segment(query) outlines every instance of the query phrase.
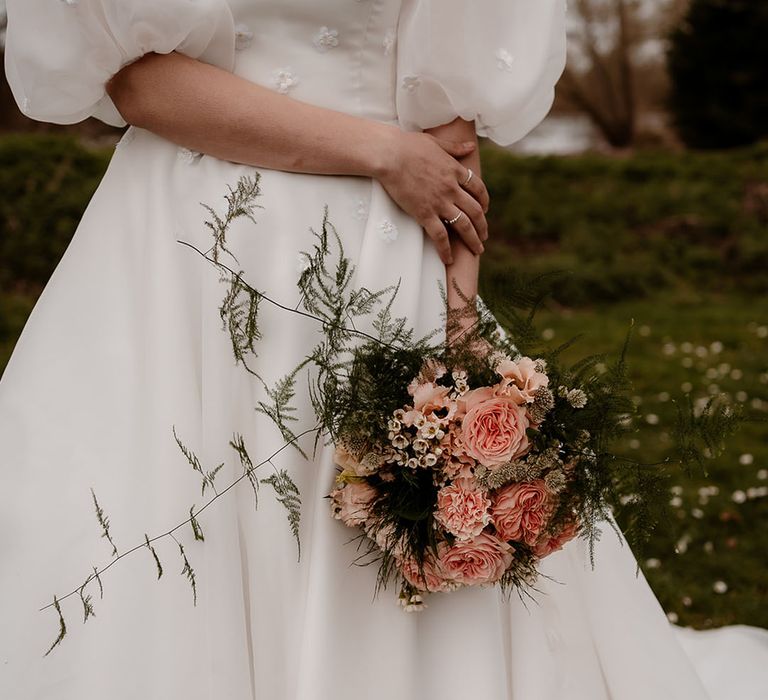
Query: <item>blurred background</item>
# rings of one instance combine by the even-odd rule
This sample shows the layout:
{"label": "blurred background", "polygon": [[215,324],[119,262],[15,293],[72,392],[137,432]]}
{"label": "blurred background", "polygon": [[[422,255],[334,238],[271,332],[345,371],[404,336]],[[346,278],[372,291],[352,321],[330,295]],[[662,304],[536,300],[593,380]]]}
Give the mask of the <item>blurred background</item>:
{"label": "blurred background", "polygon": [[[484,144],[484,174],[493,202],[489,217],[491,240],[484,261],[482,289],[491,307],[511,270],[531,276],[553,273],[550,299],[538,316],[542,341],[559,342],[583,333],[572,355],[617,351],[633,319],[635,331],[629,355],[637,417],[620,451],[650,462],[669,452],[676,403],[689,395],[699,410],[711,395],[726,394],[753,418],[702,471],[689,475],[670,470],[668,484],[669,514],[638,559],[672,622],[702,628],[741,623],[768,627],[768,424],[768,361],[768,33],[768,3],[761,0],[569,0],[569,59],[551,116],[509,152]],[[73,234],[80,217],[107,166],[120,132],[92,120],[68,128],[31,122],[18,112],[3,75],[0,79],[0,373],[37,298]],[[5,26],[4,0],[0,0],[0,28]]]}

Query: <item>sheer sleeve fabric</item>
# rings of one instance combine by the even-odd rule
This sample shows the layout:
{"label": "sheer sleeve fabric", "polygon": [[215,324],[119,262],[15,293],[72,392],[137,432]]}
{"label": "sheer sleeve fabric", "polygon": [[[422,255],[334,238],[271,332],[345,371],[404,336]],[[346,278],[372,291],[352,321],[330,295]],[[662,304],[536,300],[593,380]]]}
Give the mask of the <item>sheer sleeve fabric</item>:
{"label": "sheer sleeve fabric", "polygon": [[566,53],[565,0],[404,0],[398,31],[398,65],[397,110],[401,124],[408,129],[426,129],[450,122],[457,117],[475,121],[478,134],[489,138],[502,145],[508,145],[522,138],[546,116],[554,100],[554,87],[564,68]]}
{"label": "sheer sleeve fabric", "polygon": [[5,52],[5,64],[8,80],[18,105],[27,116],[37,120],[58,123],[75,123],[92,115],[113,126],[124,126],[125,122],[104,90],[108,80],[124,66],[150,52],[169,53],[175,50],[194,58],[231,70],[234,62],[235,31],[233,18],[226,0],[7,0],[8,21]]}

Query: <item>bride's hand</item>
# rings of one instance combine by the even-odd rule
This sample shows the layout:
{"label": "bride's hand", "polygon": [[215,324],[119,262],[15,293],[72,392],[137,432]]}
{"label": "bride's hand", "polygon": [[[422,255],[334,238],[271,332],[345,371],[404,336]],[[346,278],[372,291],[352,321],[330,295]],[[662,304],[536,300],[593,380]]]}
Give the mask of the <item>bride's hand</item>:
{"label": "bride's hand", "polygon": [[434,242],[445,265],[452,263],[452,256],[448,228],[456,232],[471,251],[478,255],[484,251],[483,241],[489,236],[485,215],[489,201],[488,191],[480,178],[456,160],[473,152],[477,146],[474,142],[457,143],[420,132],[407,132],[398,130],[394,138],[385,146],[386,154],[377,178],[395,202],[419,223]]}

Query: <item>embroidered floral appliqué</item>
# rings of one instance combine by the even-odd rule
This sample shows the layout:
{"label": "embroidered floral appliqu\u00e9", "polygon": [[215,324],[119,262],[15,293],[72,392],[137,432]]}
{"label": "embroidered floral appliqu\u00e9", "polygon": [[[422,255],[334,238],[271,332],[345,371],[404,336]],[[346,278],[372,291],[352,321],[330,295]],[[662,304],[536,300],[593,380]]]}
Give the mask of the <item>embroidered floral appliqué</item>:
{"label": "embroidered floral appliqu\u00e9", "polygon": [[361,198],[357,200],[354,205],[354,211],[353,215],[355,219],[360,220],[365,220],[368,216],[368,206],[365,200]]}
{"label": "embroidered floral appliqu\u00e9", "polygon": [[413,75],[404,76],[402,80],[402,86],[406,91],[410,93],[414,93],[420,84],[420,77]]}
{"label": "embroidered floral appliqu\u00e9", "polygon": [[325,52],[332,48],[337,47],[339,43],[338,36],[338,31],[334,29],[330,29],[326,26],[322,26],[313,39],[313,43],[319,52]]}
{"label": "embroidered floral appliqu\u00e9", "polygon": [[249,47],[253,40],[254,35],[247,25],[239,22],[235,27],[235,46],[236,50],[241,51]]}
{"label": "embroidered floral appliqu\u00e9", "polygon": [[393,51],[396,40],[396,35],[395,31],[390,29],[386,33],[383,39],[382,45],[384,50],[384,55],[390,55]]}
{"label": "embroidered floral appliqu\u00e9", "polygon": [[388,219],[384,218],[379,225],[379,235],[385,242],[389,243],[394,241],[398,238],[399,232],[395,224]]}
{"label": "embroidered floral appliqu\u00e9", "polygon": [[188,149],[184,147],[179,147],[177,150],[177,158],[181,161],[185,163],[190,164],[195,163],[203,154],[199,152]]}
{"label": "embroidered floral appliqu\u00e9", "polygon": [[299,83],[298,77],[294,74],[290,68],[282,68],[274,71],[272,75],[272,82],[278,92],[286,94]]}
{"label": "embroidered floral appliqu\u00e9", "polygon": [[496,51],[495,56],[497,63],[497,69],[505,71],[511,72],[515,61],[515,56],[506,49],[500,48]]}

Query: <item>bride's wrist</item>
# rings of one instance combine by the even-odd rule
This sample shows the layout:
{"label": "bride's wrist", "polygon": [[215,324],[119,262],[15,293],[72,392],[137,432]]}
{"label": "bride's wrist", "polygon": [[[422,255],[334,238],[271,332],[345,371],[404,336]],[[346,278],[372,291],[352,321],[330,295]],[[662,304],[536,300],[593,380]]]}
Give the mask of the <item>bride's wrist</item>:
{"label": "bride's wrist", "polygon": [[397,161],[398,143],[402,132],[398,126],[376,122],[371,125],[371,132],[366,151],[365,160],[366,175],[374,179],[381,181],[387,180],[397,168]]}

